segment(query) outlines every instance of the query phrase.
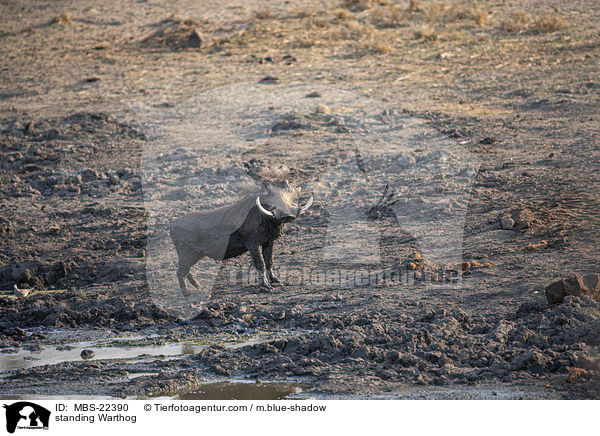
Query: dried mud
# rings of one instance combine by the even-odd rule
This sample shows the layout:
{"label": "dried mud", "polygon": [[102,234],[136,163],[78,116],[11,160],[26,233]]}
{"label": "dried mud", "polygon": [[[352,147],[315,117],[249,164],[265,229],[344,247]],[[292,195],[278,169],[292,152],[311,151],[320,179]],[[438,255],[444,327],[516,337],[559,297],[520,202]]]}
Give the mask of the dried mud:
{"label": "dried mud", "polygon": [[[531,18],[515,31],[505,23],[514,7],[481,3],[490,20],[477,26],[474,14],[450,15],[447,8],[409,11],[400,3],[396,13],[370,1],[357,10],[350,3],[324,2],[322,19],[277,1],[270,16],[256,3],[204,8],[197,2],[127,5],[115,12],[109,4],[65,1],[31,5],[19,2],[1,5],[0,54],[4,60],[0,82],[0,289],[9,290],[0,294],[0,355],[48,346],[50,331],[170,335],[171,340],[193,340],[216,334],[243,336],[266,331],[279,337],[236,349],[213,344],[194,355],[160,358],[75,361],[2,371],[1,395],[155,396],[183,394],[210,380],[253,379],[307,383],[314,394],[330,398],[366,396],[401,398],[421,387],[429,398],[465,397],[460,391],[515,389],[515,398],[600,398],[600,303],[588,297],[566,296],[561,304],[547,304],[543,288],[562,277],[600,272],[597,250],[599,239],[599,150],[598,13],[564,2],[539,1],[530,10],[536,17],[558,4],[568,25],[548,30]],[[162,229],[150,226],[149,216],[179,215],[196,206],[221,205],[233,196],[249,168],[285,163],[294,181],[314,193],[331,181],[332,168],[351,178],[342,163],[355,158],[347,139],[410,119],[464,148],[479,161],[467,203],[457,269],[462,279],[460,287],[430,287],[418,281],[408,286],[335,286],[289,283],[266,294],[247,284],[229,285],[230,271],[250,263],[247,257],[233,260],[219,270],[215,290],[205,305],[191,306],[186,313],[164,307],[148,279],[145,262],[157,259],[146,243]],[[155,179],[142,170],[150,138],[147,123],[124,100],[136,100],[157,111],[177,110],[191,97],[239,83],[293,90],[299,80],[315,91],[302,93],[308,111],[271,110],[268,140],[241,147],[233,143],[216,152],[165,145]],[[377,203],[386,181],[373,180],[374,193],[358,205],[377,227],[385,269],[401,266],[425,274],[431,270],[410,233],[399,229],[393,208]],[[311,214],[287,227],[275,250],[280,265],[321,265],[332,198],[316,197]],[[394,154],[387,161],[362,163],[369,169],[384,163],[402,175],[412,168],[433,168],[447,158],[414,145],[407,152]],[[347,111],[328,100],[326,89],[348,89],[381,104],[371,115]],[[410,29],[432,22],[437,38],[417,38]],[[421,186],[400,195],[409,211],[414,197],[429,198]],[[24,299],[12,295],[12,285],[36,290]],[[357,192],[349,185],[338,184],[337,198]],[[162,208],[145,208],[154,193]],[[184,125],[189,138],[202,133]],[[70,17],[55,21],[61,7]],[[165,251],[165,265],[174,262]]]}

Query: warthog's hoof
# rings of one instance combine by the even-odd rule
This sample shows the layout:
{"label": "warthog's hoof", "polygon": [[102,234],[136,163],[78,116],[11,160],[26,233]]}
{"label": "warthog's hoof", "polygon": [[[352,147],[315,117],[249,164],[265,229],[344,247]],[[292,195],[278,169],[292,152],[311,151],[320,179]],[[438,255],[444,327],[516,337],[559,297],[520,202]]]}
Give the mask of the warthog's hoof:
{"label": "warthog's hoof", "polygon": [[259,288],[261,291],[262,292],[267,292],[272,289],[272,287],[268,279],[266,277],[264,278],[259,278],[257,283]]}
{"label": "warthog's hoof", "polygon": [[272,272],[270,275],[270,283],[273,284],[282,284],[281,280],[274,274]]}

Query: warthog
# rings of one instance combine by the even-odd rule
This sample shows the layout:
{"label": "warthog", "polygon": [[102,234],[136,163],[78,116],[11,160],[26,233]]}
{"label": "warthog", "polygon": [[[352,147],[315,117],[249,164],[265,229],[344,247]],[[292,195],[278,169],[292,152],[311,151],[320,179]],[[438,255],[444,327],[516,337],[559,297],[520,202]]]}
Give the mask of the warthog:
{"label": "warthog", "polygon": [[195,288],[201,287],[190,273],[191,267],[204,257],[221,260],[239,256],[248,251],[259,274],[258,284],[269,289],[272,283],[281,283],[272,270],[273,243],[281,234],[285,223],[291,222],[306,211],[313,203],[312,195],[303,207],[299,207],[294,201],[300,192],[300,188],[292,188],[286,180],[282,188],[269,183],[242,191],[235,203],[214,209],[195,212],[174,220],[170,227],[170,235],[177,251],[179,261],[177,275],[181,289],[187,291],[185,281],[186,277]]}

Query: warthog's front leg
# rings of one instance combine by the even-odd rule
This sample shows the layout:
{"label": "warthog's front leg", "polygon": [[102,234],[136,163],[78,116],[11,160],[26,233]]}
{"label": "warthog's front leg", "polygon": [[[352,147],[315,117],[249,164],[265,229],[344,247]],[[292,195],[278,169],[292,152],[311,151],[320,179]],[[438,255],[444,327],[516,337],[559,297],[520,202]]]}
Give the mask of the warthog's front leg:
{"label": "warthog's front leg", "polygon": [[263,257],[258,243],[252,242],[248,242],[246,245],[251,256],[255,267],[258,273],[258,285],[263,287],[270,288],[271,286],[267,277]]}
{"label": "warthog's front leg", "polygon": [[264,259],[266,270],[267,276],[271,283],[281,283],[280,279],[273,273],[272,268],[273,244],[273,240],[262,245],[262,252]]}

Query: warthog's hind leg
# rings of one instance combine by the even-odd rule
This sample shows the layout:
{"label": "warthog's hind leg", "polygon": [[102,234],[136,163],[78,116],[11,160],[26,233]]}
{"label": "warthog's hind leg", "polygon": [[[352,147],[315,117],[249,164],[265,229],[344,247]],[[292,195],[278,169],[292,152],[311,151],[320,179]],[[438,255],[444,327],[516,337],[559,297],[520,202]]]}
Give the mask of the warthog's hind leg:
{"label": "warthog's hind leg", "polygon": [[196,289],[200,289],[200,285],[199,284],[195,278],[192,274],[193,273],[188,273],[187,277],[189,281]]}
{"label": "warthog's hind leg", "polygon": [[179,264],[177,272],[177,276],[180,287],[185,295],[187,295],[187,287],[185,281],[186,277],[193,286],[199,289],[199,283],[191,276],[190,271],[191,267],[199,261],[204,256],[196,251],[185,247],[178,247],[177,251],[179,259]]}

